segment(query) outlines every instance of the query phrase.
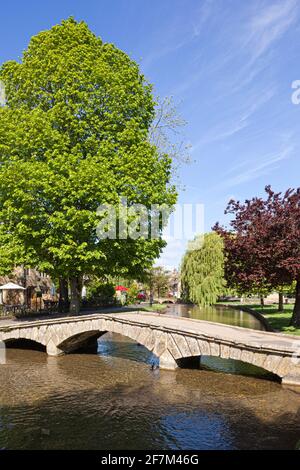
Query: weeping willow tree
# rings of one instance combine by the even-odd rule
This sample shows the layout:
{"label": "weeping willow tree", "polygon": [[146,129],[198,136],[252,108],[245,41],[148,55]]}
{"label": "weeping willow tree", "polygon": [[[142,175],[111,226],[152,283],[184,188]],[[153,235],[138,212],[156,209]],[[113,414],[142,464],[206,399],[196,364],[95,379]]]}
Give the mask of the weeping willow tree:
{"label": "weeping willow tree", "polygon": [[224,260],[223,239],[215,232],[206,234],[202,237],[198,236],[189,246],[182,262],[181,271],[182,298],[186,301],[192,302],[199,305],[204,306],[212,305],[216,302],[219,295],[223,293],[225,289],[224,268]]}

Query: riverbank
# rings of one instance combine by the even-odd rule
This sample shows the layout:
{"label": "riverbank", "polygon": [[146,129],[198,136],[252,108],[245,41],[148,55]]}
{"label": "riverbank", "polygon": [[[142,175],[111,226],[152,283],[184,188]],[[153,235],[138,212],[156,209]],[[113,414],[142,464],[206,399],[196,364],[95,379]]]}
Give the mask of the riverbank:
{"label": "riverbank", "polygon": [[300,329],[288,325],[290,321],[293,311],[294,305],[292,304],[284,305],[284,311],[279,313],[277,304],[266,305],[263,307],[258,304],[243,304],[236,302],[222,302],[216,305],[226,305],[230,307],[239,308],[246,311],[250,311],[261,314],[267,321],[273,330],[282,333],[300,336]]}
{"label": "riverbank", "polygon": [[154,303],[152,306],[148,305],[147,306],[141,305],[137,308],[139,310],[149,312],[155,312],[159,313],[164,310],[165,310],[168,304],[164,304]]}

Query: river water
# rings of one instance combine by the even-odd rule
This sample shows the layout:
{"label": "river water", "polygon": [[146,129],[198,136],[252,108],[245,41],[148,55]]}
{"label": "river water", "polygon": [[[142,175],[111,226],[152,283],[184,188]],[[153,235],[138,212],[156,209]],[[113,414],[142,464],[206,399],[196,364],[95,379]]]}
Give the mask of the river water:
{"label": "river water", "polygon": [[[13,449],[226,449],[294,449],[300,439],[300,390],[284,388],[278,383],[244,365],[222,361],[212,363],[202,357],[202,369],[179,369],[175,371],[151,370],[152,355],[142,346],[120,335],[107,333],[98,341],[98,355],[74,354],[58,357],[48,357],[44,352],[33,350],[7,349],[7,364],[0,366],[0,448]],[[232,316],[232,323],[261,329],[259,322],[248,315],[233,311],[203,311],[182,306],[179,310],[168,308],[167,313],[230,323],[230,312]],[[247,375],[238,375],[234,372],[243,373]]]}

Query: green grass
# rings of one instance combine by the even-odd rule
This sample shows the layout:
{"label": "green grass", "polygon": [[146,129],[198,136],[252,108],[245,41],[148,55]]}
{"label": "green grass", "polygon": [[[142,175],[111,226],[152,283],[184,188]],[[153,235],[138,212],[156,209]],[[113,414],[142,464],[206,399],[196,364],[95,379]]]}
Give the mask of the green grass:
{"label": "green grass", "polygon": [[158,312],[158,313],[163,310],[167,307],[167,304],[163,304],[155,303],[151,306],[144,306],[139,308],[139,310],[143,311],[152,312]]}
{"label": "green grass", "polygon": [[288,326],[293,312],[294,305],[292,304],[284,305],[284,312],[279,312],[277,304],[266,305],[263,307],[259,304],[241,304],[237,302],[221,302],[224,304],[229,305],[240,306],[241,308],[246,307],[256,311],[257,312],[262,314],[266,318],[270,325],[274,330],[279,331],[286,334],[291,334],[300,336],[300,329],[294,327]]}

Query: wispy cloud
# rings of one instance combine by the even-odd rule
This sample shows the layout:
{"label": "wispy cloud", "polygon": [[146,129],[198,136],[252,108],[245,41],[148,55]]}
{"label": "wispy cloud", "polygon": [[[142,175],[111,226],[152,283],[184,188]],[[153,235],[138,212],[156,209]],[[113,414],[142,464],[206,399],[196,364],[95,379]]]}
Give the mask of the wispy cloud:
{"label": "wispy cloud", "polygon": [[252,96],[249,100],[250,103],[247,108],[240,112],[237,117],[233,120],[228,120],[220,125],[215,126],[205,133],[205,135],[196,142],[192,147],[192,151],[193,153],[203,145],[209,144],[226,139],[232,137],[239,132],[247,127],[250,123],[250,119],[253,114],[266,103],[275,95],[276,90],[276,86],[271,86],[266,90],[258,97],[256,99]]}
{"label": "wispy cloud", "polygon": [[199,36],[202,30],[202,29],[210,18],[213,12],[213,8],[215,7],[215,4],[213,0],[204,0],[201,5],[199,12],[198,12],[196,21],[192,21],[193,30],[193,34],[195,37]]}
{"label": "wispy cloud", "polygon": [[226,188],[230,188],[255,179],[267,174],[272,170],[278,168],[278,163],[290,157],[291,154],[295,147],[291,145],[284,148],[278,153],[269,154],[253,162],[252,160],[247,160],[242,162],[233,169],[241,169],[243,170],[230,178],[226,179],[223,184],[221,184],[222,189]]}
{"label": "wispy cloud", "polygon": [[[228,76],[227,83],[222,83],[223,95],[231,95],[240,91],[256,79],[258,75],[262,72],[272,63],[275,46],[296,22],[300,15],[300,2],[296,0],[281,0],[266,3],[259,0],[247,5],[238,21],[232,21],[225,11],[227,23],[214,24],[214,36],[219,43],[219,49],[221,53],[217,55],[217,61],[215,55],[210,59],[198,53],[197,68],[185,81],[175,86],[172,92],[176,95],[181,95],[197,85],[203,77],[215,76],[222,71]],[[235,74],[230,73],[234,70]]]}
{"label": "wispy cloud", "polygon": [[192,152],[194,152],[200,147],[205,144],[209,144],[215,142],[226,139],[233,136],[248,126],[248,123],[244,116],[243,116],[235,122],[230,123],[223,127],[218,126],[214,128],[195,144],[192,148]]}
{"label": "wispy cloud", "polygon": [[296,21],[299,16],[299,4],[298,0],[280,0],[275,3],[272,3],[260,8],[258,7],[256,12],[250,19],[246,27],[245,38],[244,37],[245,42],[252,52],[252,62],[256,60],[270,49],[289,29],[292,24]]}
{"label": "wispy cloud", "polygon": [[175,53],[189,44],[200,36],[201,33],[207,22],[211,17],[214,6],[213,0],[204,0],[201,5],[199,11],[195,17],[189,25],[188,30],[178,41],[178,30],[176,26],[171,28],[166,32],[168,37],[168,41],[166,46],[161,47],[157,47],[141,61],[144,69],[150,66],[155,62],[162,59],[167,56]]}
{"label": "wispy cloud", "polygon": [[158,60],[159,60],[165,57],[170,54],[174,53],[179,50],[185,46],[194,39],[195,35],[193,34],[189,35],[181,40],[181,41],[176,43],[172,45],[167,45],[158,49],[154,50],[152,53],[147,56],[142,60],[142,64],[144,69],[148,67]]}
{"label": "wispy cloud", "polygon": [[[299,134],[297,127],[297,108],[290,105],[290,82],[297,77],[296,46],[300,31],[300,0],[254,0],[247,2],[214,0],[206,3],[207,12],[202,11],[198,18],[198,6],[204,2],[195,2],[195,7],[170,13],[166,30],[160,29],[161,49],[157,46],[150,63],[160,57],[159,68],[154,73],[163,71],[164,81],[162,87],[165,93],[175,95],[188,122],[187,133],[193,144],[192,150],[193,164],[189,169],[180,170],[180,177],[186,188],[184,198],[194,200],[201,196],[201,200],[206,204],[206,225],[208,229],[218,218],[233,192],[236,198],[243,199],[260,191],[262,186],[270,182],[288,187],[296,184],[298,163],[295,157],[300,147]],[[179,259],[183,249],[170,245],[165,252],[164,262],[169,265]],[[282,171],[289,163],[292,172]]]}

